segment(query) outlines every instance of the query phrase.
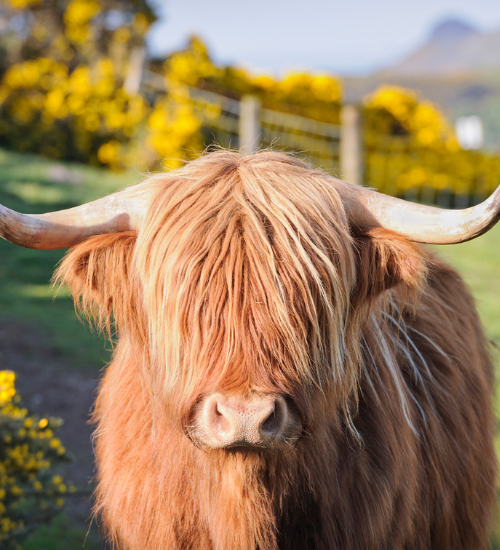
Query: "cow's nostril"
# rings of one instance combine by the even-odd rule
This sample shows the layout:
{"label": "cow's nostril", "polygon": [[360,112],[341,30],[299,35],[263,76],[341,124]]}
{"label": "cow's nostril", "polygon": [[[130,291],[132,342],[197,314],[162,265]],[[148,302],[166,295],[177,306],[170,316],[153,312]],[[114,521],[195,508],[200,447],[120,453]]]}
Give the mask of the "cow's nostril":
{"label": "cow's nostril", "polygon": [[283,413],[282,408],[279,401],[275,401],[274,405],[270,413],[265,420],[261,423],[261,431],[263,435],[267,436],[271,436],[275,435],[280,431],[282,423],[283,417]]}
{"label": "cow's nostril", "polygon": [[274,410],[263,423],[261,428],[264,433],[270,435],[275,432],[276,426],[277,425],[276,418],[276,413]]}
{"label": "cow's nostril", "polygon": [[222,435],[227,433],[231,431],[232,427],[230,422],[224,413],[220,404],[217,402],[215,405],[214,421],[216,425],[218,433]]}

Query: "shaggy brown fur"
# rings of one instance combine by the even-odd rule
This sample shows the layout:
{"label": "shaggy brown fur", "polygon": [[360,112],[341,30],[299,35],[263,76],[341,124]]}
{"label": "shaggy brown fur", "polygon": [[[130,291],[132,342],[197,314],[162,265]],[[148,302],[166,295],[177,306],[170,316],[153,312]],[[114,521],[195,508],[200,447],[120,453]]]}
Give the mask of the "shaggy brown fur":
{"label": "shaggy brown fur", "polygon": [[[491,401],[492,369],[472,299],[456,273],[404,238],[381,228],[350,228],[343,202],[355,200],[356,188],[313,170],[294,158],[271,152],[243,157],[236,153],[220,152],[203,157],[175,172],[151,177],[157,193],[140,233],[96,236],[71,250],[58,271],[58,280],[68,284],[78,302],[110,331],[113,317],[120,338],[104,378],[96,407],[96,444],[99,478],[97,505],[116,547],[129,550],[275,550],[279,549],[366,550],[466,550],[487,548],[495,479]],[[303,437],[287,452],[201,449],[196,444],[193,414],[201,397],[215,390],[230,392],[260,391],[285,395],[303,422]]]}

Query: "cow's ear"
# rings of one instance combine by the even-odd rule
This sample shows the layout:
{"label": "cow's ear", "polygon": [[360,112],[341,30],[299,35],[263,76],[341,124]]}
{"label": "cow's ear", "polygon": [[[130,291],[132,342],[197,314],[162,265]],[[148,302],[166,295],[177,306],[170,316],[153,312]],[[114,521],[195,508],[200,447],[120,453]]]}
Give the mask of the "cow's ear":
{"label": "cow's ear", "polygon": [[137,290],[131,279],[131,262],[136,240],[136,232],[125,232],[123,233],[98,235],[87,239],[69,250],[56,272],[54,278],[54,284],[58,285],[65,284],[69,289],[75,302],[75,306],[100,330],[106,330],[110,336],[113,320],[118,326],[124,323],[129,315],[130,308],[135,308],[136,298],[133,294]]}
{"label": "cow's ear", "polygon": [[396,287],[402,292],[406,292],[413,295],[419,292],[426,279],[429,257],[423,249],[398,233],[382,228],[372,228],[355,236],[358,273],[356,287],[354,292],[356,301],[361,301],[379,296],[383,292]]}

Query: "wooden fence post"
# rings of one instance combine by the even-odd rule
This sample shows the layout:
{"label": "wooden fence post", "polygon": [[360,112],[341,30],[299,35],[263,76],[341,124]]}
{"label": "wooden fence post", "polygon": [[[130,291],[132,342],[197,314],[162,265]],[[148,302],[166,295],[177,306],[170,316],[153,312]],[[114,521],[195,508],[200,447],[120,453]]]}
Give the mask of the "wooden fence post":
{"label": "wooden fence post", "polygon": [[134,95],[139,93],[143,77],[143,74],[146,56],[146,49],[142,46],[136,46],[131,51],[128,69],[123,87],[129,95]]}
{"label": "wooden fence post", "polygon": [[342,179],[348,182],[359,185],[363,183],[364,172],[363,153],[362,120],[360,109],[358,106],[351,104],[346,104],[342,107],[341,116],[341,131],[340,154],[341,175]]}
{"label": "wooden fence post", "polygon": [[249,154],[256,152],[259,148],[260,126],[259,121],[260,107],[261,107],[259,99],[253,96],[248,95],[242,97],[240,104],[239,133],[239,148],[242,153]]}

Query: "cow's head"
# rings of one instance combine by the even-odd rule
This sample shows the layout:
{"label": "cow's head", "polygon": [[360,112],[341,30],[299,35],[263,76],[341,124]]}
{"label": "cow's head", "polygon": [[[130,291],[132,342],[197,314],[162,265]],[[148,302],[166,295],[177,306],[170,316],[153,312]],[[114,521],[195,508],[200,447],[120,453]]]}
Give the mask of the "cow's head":
{"label": "cow's head", "polygon": [[138,382],[146,385],[159,408],[197,444],[209,448],[291,448],[331,404],[347,419],[356,405],[361,349],[360,330],[374,303],[394,287],[416,293],[426,273],[425,259],[412,241],[439,243],[459,242],[475,237],[498,220],[498,209],[490,206],[500,194],[474,209],[452,212],[411,204],[336,180],[286,155],[269,152],[244,157],[236,153],[220,152],[207,155],[175,172],[150,177],[140,185],[76,209],[34,217],[0,209],[0,235],[17,244],[34,248],[62,248],[76,245],[59,268],[58,279],[68,284],[78,302],[110,331],[113,321],[120,336],[121,353],[133,354],[138,368]]}

